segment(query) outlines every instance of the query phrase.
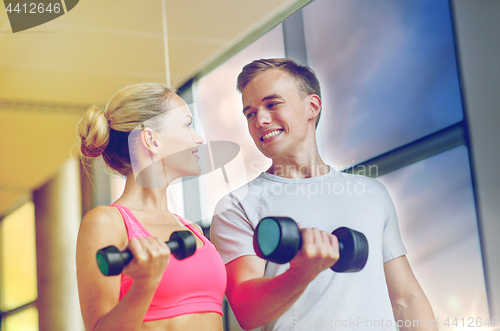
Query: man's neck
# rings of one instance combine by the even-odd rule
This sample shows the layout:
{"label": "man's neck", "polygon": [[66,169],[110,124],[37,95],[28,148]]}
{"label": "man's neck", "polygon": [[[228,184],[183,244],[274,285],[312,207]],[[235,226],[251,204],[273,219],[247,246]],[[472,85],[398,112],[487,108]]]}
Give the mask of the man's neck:
{"label": "man's neck", "polygon": [[304,178],[309,178],[324,175],[329,172],[329,166],[324,163],[318,153],[314,158],[301,159],[296,157],[281,157],[273,159],[273,163],[267,171],[269,173],[280,177],[297,179]]}

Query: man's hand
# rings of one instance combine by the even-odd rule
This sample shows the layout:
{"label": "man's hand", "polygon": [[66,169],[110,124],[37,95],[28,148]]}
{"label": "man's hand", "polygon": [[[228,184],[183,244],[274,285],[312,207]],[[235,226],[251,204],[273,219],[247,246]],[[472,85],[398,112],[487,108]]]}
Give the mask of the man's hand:
{"label": "man's hand", "polygon": [[334,265],[339,260],[339,245],[337,237],[334,235],[316,228],[301,228],[302,246],[292,261],[290,261],[290,272],[297,271],[297,274],[304,277],[303,281],[307,284],[313,280],[318,274]]}

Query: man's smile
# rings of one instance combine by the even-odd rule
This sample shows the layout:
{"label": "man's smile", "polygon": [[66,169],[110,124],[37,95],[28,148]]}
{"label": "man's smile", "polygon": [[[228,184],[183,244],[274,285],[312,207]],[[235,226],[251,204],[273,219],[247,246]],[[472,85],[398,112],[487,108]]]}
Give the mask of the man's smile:
{"label": "man's smile", "polygon": [[263,135],[260,139],[261,141],[265,141],[282,133],[283,131],[283,129],[277,129],[270,131]]}

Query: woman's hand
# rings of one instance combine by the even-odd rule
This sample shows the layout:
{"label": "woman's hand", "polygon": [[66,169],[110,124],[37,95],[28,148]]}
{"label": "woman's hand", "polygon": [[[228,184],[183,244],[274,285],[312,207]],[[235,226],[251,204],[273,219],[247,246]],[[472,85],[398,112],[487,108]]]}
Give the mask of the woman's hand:
{"label": "woman's hand", "polygon": [[137,282],[144,285],[157,287],[162,278],[164,271],[168,265],[171,252],[167,244],[160,239],[151,237],[144,237],[140,238],[135,238],[131,239],[128,246],[134,257],[130,263],[123,269],[123,273],[134,279],[134,283]]}

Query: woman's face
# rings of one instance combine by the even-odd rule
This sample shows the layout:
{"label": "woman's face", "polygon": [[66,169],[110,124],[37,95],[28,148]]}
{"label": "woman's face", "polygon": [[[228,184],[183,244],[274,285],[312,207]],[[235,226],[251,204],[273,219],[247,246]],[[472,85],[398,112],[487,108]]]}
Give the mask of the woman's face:
{"label": "woman's face", "polygon": [[192,123],[193,119],[192,115],[187,105],[181,97],[175,95],[170,97],[168,106],[169,110],[161,120],[164,121],[162,129],[157,132],[160,146],[160,153],[154,157],[155,161],[161,160],[163,166],[166,171],[169,181],[179,177],[200,175],[201,169],[199,162],[199,156],[196,155],[199,146],[203,144],[203,139],[194,131]]}

